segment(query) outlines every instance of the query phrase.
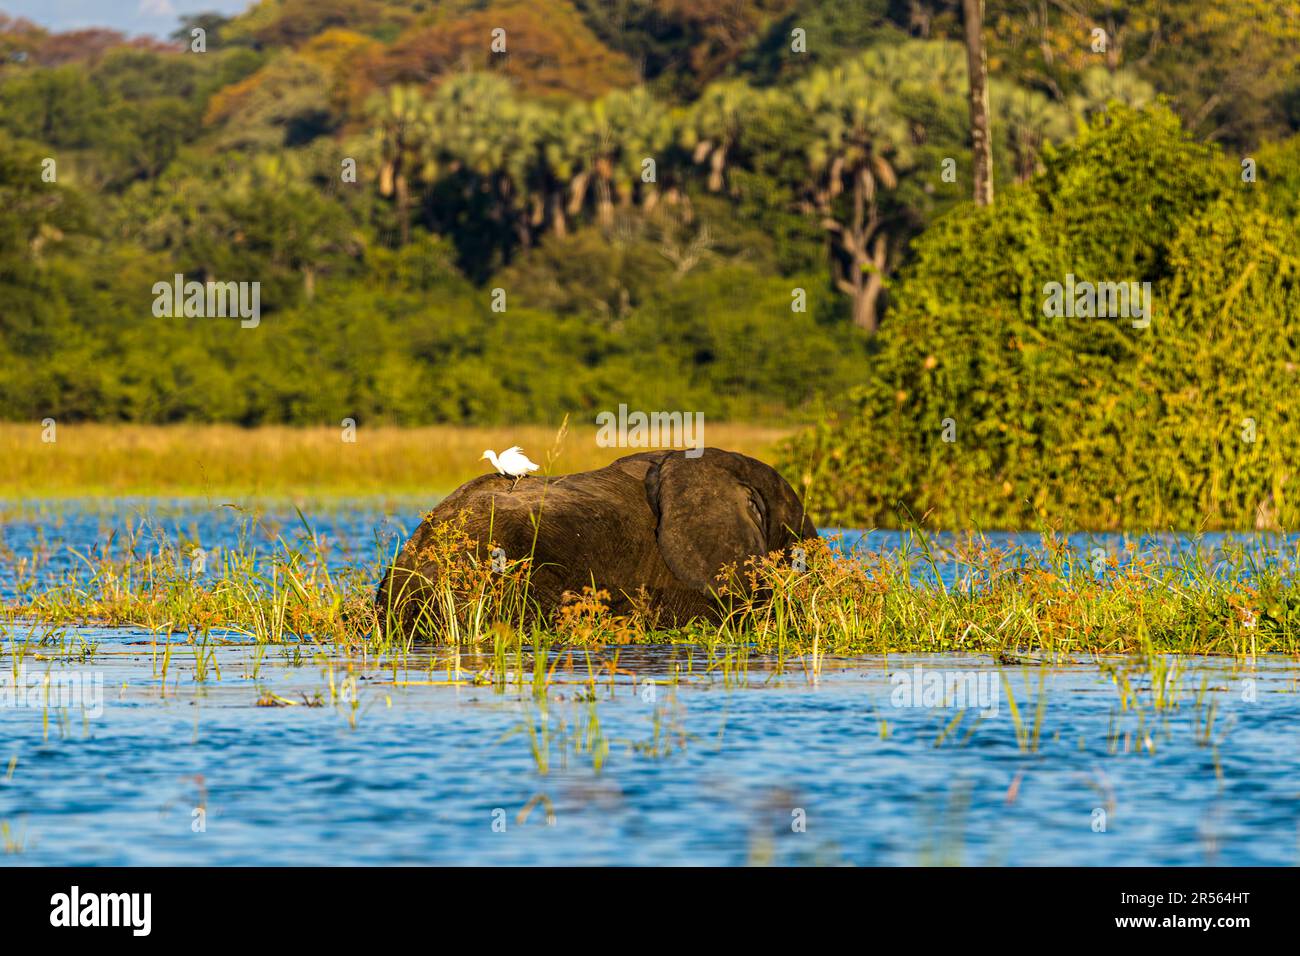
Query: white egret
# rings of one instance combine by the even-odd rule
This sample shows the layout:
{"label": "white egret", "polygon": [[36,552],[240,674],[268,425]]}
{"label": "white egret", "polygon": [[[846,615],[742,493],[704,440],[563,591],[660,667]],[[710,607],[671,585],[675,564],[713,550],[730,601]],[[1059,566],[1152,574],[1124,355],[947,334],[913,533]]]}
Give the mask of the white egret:
{"label": "white egret", "polygon": [[520,446],[513,446],[503,451],[500,456],[491,450],[485,450],[480,460],[489,460],[501,475],[513,477],[515,481],[511,488],[512,492],[521,477],[537,470],[539,466],[531,461],[524,455]]}

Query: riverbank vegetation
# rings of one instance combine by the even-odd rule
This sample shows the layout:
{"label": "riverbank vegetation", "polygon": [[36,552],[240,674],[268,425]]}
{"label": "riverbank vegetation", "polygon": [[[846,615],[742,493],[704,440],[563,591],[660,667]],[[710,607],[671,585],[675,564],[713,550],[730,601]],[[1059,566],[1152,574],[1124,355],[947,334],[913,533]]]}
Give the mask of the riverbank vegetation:
{"label": "riverbank vegetation", "polygon": [[[1300,307],[1300,138],[1240,160],[1193,140],[1169,111],[1114,108],[1071,143],[1047,154],[1042,175],[1002,193],[994,207],[955,209],[920,237],[896,287],[896,313],[877,338],[871,376],[850,392],[846,408],[796,438],[784,454],[788,472],[799,475],[819,523],[896,526],[911,512],[950,528],[1032,528],[1041,512],[1086,529],[1294,529],[1300,521],[1300,499],[1291,449],[1300,445],[1300,424],[1289,409],[1300,375],[1295,319]],[[1109,315],[1049,315],[1048,286],[1072,282],[1132,284],[1131,309]]]}
{"label": "riverbank vegetation", "polygon": [[342,555],[306,523],[263,535],[252,514],[237,547],[203,550],[203,543],[150,533],[143,526],[55,572],[48,553],[8,556],[14,569],[13,599],[3,608],[12,649],[35,653],[63,627],[90,624],[133,627],[166,638],[179,633],[199,647],[227,638],[272,645],[335,644],[396,657],[432,643],[503,655],[523,648],[616,646],[637,643],[687,643],[728,655],[774,655],[816,663],[824,656],[959,651],[1015,660],[1022,654],[1057,658],[1178,652],[1249,658],[1265,653],[1300,654],[1300,584],[1292,574],[1300,549],[1278,552],[1275,540],[1190,549],[1080,555],[1049,529],[1035,548],[996,548],[975,534],[943,549],[917,528],[902,548],[880,553],[847,553],[833,540],[810,544],[797,567],[781,554],[754,561],[742,569],[759,601],[740,593],[719,593],[720,620],[665,631],[649,613],[612,616],[606,594],[590,589],[574,595],[552,620],[538,620],[528,600],[528,559],[513,562],[503,571],[475,565],[452,535],[446,539],[437,588],[442,612],[417,624],[418,633],[383,633],[370,602],[394,542],[377,543],[375,553]]}

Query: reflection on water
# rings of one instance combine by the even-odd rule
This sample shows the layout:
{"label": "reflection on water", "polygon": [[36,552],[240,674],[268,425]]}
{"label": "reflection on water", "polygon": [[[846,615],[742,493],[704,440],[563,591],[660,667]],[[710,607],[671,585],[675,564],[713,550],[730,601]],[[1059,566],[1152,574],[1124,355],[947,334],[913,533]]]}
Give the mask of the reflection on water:
{"label": "reflection on water", "polygon": [[[352,658],[315,646],[158,643],[147,630],[70,627],[50,632],[18,625],[6,629],[0,674],[0,861],[9,864],[507,863],[518,864],[1296,864],[1300,855],[1300,667],[1290,658],[1240,662],[1217,658],[994,661],[977,655],[777,661],[683,645],[521,655],[504,660],[440,649],[398,659]],[[165,535],[229,547],[244,523],[228,509],[198,508],[148,520],[132,506],[101,514],[75,508],[5,524],[5,545],[23,555],[44,536],[51,564],[69,561],[64,548],[114,547],[130,523],[149,520]],[[399,536],[418,519],[418,507],[387,513],[371,506],[311,514],[312,529],[332,542],[331,562],[370,560],[379,538]],[[305,532],[293,510],[263,519],[255,533],[286,538]]]}

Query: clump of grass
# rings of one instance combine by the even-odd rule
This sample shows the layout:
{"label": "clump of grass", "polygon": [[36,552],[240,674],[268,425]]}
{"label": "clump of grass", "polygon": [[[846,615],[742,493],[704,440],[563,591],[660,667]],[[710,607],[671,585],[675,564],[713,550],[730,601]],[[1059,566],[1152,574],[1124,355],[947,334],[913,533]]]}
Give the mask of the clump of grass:
{"label": "clump of grass", "polygon": [[553,628],[556,635],[563,642],[580,646],[602,646],[608,644],[620,645],[644,640],[653,630],[650,624],[651,617],[645,609],[648,600],[643,591],[635,601],[633,613],[629,615],[616,615],[610,611],[610,592],[587,585],[580,593],[567,592],[555,617]]}
{"label": "clump of grass", "polygon": [[463,514],[460,519],[435,524],[428,542],[411,559],[419,571],[393,565],[392,574],[378,598],[379,604],[371,615],[372,632],[382,645],[409,648],[415,639],[451,644],[477,644],[492,638],[499,624],[522,628],[530,613],[529,584],[531,577],[531,556],[498,563],[493,553],[502,554],[492,540],[482,547],[468,535]]}
{"label": "clump of grass", "polygon": [[236,546],[220,550],[220,559],[199,573],[194,563],[190,543],[169,539],[144,525],[130,530],[111,549],[106,547],[84,554],[68,549],[78,560],[62,574],[40,574],[37,560],[20,566],[14,597],[3,610],[10,623],[21,621],[55,626],[90,623],[109,626],[133,626],[161,635],[186,632],[198,644],[218,631],[268,644],[314,639],[356,643],[365,635],[348,621],[363,604],[367,612],[371,603],[361,598],[374,579],[374,561],[340,574],[331,573],[327,560],[329,545],[310,534],[303,543],[292,543],[279,536],[273,544],[254,544],[249,528],[254,519],[248,520]]}
{"label": "clump of grass", "polygon": [[0,846],[5,854],[10,855],[22,854],[26,848],[26,828],[17,829],[13,828],[8,821],[0,821]]}
{"label": "clump of grass", "polygon": [[721,587],[720,596],[728,609],[718,633],[735,642],[750,642],[757,651],[773,653],[871,653],[957,651],[990,653],[1033,652],[1054,656],[1180,652],[1247,657],[1259,652],[1295,654],[1300,646],[1300,584],[1288,572],[1291,561],[1260,565],[1248,551],[1223,553],[1216,572],[1199,557],[1111,561],[1099,576],[1087,557],[1067,550],[1048,534],[1037,553],[1022,548],[996,549],[974,540],[952,557],[966,573],[954,589],[938,580],[934,555],[927,549],[918,552],[906,546],[895,553],[845,555],[828,540],[813,542],[805,547],[807,569],[799,571],[780,553],[749,561],[743,571],[745,588]]}

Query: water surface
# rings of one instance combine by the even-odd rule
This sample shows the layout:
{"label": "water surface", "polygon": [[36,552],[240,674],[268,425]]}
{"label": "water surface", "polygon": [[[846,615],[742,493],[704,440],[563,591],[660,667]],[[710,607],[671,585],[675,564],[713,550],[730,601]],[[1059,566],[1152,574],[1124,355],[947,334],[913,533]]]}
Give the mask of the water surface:
{"label": "water surface", "polygon": [[[9,864],[857,864],[1294,865],[1300,859],[1300,669],[1294,660],[1181,658],[1166,686],[1169,706],[1156,707],[1149,673],[1134,660],[999,663],[984,656],[899,656],[824,660],[722,659],[691,645],[560,653],[545,694],[534,693],[532,656],[511,662],[509,683],[492,682],[490,659],[438,649],[395,660],[349,658],[313,645],[256,648],[229,634],[203,647],[129,628],[66,627],[50,634],[15,624],[3,636],[5,643],[46,639],[16,673],[6,652],[0,689],[0,861]],[[44,575],[75,568],[80,553],[119,546],[144,521],[150,534],[218,549],[308,535],[293,508],[263,514],[250,533],[246,515],[210,504],[133,502],[21,514],[4,525],[4,589],[14,582],[13,556],[45,549]],[[370,560],[415,525],[418,503],[373,504],[306,512],[310,532],[329,543],[332,566]],[[876,532],[871,549],[899,547],[904,538]],[[925,698],[934,680],[951,688],[949,700]],[[1222,542],[1181,540],[1177,546],[1215,550]],[[1033,548],[1037,535],[1011,540]]]}

